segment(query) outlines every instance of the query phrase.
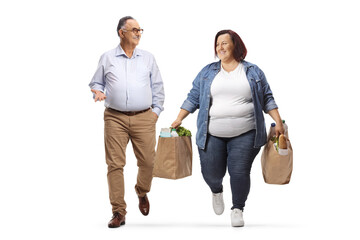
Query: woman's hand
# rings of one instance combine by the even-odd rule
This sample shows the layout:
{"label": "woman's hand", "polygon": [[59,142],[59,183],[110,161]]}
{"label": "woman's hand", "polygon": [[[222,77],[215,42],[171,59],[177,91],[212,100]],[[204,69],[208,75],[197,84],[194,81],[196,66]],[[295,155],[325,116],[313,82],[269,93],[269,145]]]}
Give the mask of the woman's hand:
{"label": "woman's hand", "polygon": [[176,128],[177,129],[182,123],[182,121],[178,119],[176,119],[171,125],[172,128]]}
{"label": "woman's hand", "polygon": [[178,128],[181,124],[183,119],[187,117],[188,114],[189,116],[189,112],[184,109],[181,109],[177,118],[176,119],[171,125],[172,128]]}
{"label": "woman's hand", "polygon": [[275,127],[276,137],[280,136],[280,134],[284,134],[285,129],[284,128],[282,121],[278,123],[277,122]]}
{"label": "woman's hand", "polygon": [[275,128],[276,136],[277,138],[280,134],[284,134],[285,129],[284,128],[280,115],[278,111],[278,109],[273,109],[269,111],[268,114],[272,117],[276,124]]}
{"label": "woman's hand", "polygon": [[176,129],[182,124],[182,120],[188,116],[190,112],[186,111],[188,110],[181,109],[179,113],[177,118],[171,125],[172,128],[176,128]]}

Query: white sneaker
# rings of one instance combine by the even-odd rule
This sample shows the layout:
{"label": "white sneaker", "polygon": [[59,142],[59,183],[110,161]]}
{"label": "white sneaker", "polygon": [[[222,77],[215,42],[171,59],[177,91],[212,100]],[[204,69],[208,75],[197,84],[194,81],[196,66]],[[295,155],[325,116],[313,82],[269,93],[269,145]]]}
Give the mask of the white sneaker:
{"label": "white sneaker", "polygon": [[220,193],[212,193],[212,200],[214,212],[218,215],[221,215],[224,211],[224,205],[223,194],[222,192]]}
{"label": "white sneaker", "polygon": [[243,227],[244,225],[243,214],[242,210],[235,208],[234,208],[231,213],[231,225],[234,227]]}

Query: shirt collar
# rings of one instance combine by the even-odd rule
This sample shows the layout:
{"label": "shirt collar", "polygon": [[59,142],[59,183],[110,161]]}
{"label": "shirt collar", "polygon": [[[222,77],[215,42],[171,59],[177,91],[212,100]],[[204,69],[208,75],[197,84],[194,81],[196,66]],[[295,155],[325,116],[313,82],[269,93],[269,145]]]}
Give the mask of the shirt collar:
{"label": "shirt collar", "polygon": [[[244,60],[241,63],[243,64],[245,72],[246,72],[249,67],[253,67],[255,65],[251,63]],[[213,69],[217,71],[220,71],[221,69],[221,60],[215,63],[217,64],[214,64]]]}
{"label": "shirt collar", "polygon": [[[116,47],[116,51],[115,56],[123,56],[128,57],[125,52],[122,48],[120,44],[119,44],[117,48]],[[135,57],[143,55],[141,53],[141,51],[140,51],[136,48],[135,47],[133,54],[131,58],[135,58]]]}

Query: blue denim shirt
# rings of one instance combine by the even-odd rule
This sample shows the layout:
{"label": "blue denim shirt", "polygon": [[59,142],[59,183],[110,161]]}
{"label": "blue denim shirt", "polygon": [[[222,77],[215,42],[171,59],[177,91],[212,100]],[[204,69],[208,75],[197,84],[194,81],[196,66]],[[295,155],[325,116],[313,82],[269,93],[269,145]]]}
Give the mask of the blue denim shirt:
{"label": "blue denim shirt", "polygon": [[[218,61],[205,66],[199,73],[193,82],[193,87],[190,91],[187,98],[184,102],[181,108],[192,113],[199,109],[197,121],[197,126],[198,130],[196,136],[196,143],[200,149],[205,149],[205,145],[208,132],[208,126],[210,103],[211,96],[210,91],[212,82],[221,69],[221,61]],[[263,111],[266,113],[271,110],[278,108],[274,100],[270,87],[262,70],[257,66],[244,60],[242,63],[248,80],[250,85],[254,108],[256,132],[254,147],[260,147],[266,144],[267,138],[266,129]]]}

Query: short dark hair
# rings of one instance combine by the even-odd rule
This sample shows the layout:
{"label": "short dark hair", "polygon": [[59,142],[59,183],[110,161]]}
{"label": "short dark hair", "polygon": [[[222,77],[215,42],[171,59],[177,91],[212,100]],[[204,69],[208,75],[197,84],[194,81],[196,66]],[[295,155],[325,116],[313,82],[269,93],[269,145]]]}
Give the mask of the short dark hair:
{"label": "short dark hair", "polygon": [[131,19],[135,19],[133,17],[129,16],[124,16],[126,17],[122,17],[119,21],[117,28],[117,33],[119,37],[119,30],[125,25],[127,20]]}
{"label": "short dark hair", "polygon": [[234,48],[233,55],[236,61],[241,62],[244,60],[247,54],[247,50],[242,40],[239,35],[235,32],[231,30],[222,30],[218,32],[215,37],[215,43],[214,47],[215,51],[215,56],[217,56],[216,46],[217,44],[217,40],[219,36],[225,34],[229,34],[231,38],[234,45]]}

